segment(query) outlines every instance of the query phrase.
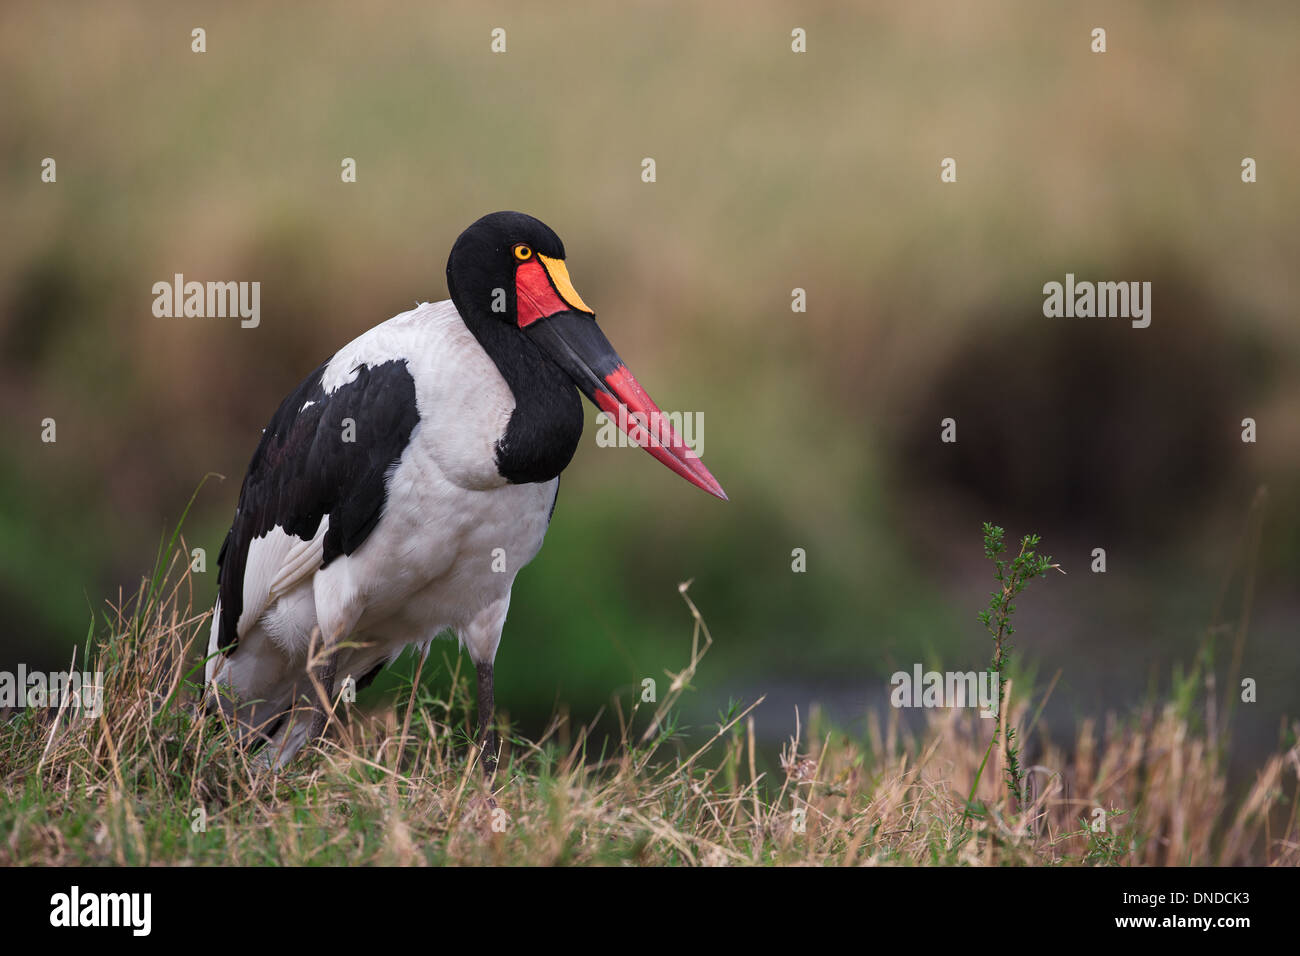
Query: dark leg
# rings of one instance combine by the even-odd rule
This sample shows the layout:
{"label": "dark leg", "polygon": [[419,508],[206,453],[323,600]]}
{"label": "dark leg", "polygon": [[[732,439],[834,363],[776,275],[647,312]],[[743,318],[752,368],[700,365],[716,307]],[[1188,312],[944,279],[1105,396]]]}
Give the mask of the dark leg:
{"label": "dark leg", "polygon": [[322,737],[326,728],[330,711],[332,707],[334,684],[337,662],[337,650],[328,654],[318,671],[316,677],[320,683],[324,693],[324,700],[315,700],[313,718],[308,737],[309,740],[316,740]]}
{"label": "dark leg", "polygon": [[498,742],[496,730],[493,724],[494,706],[493,664],[489,662],[476,663],[478,682],[478,744],[482,751],[481,760],[485,774],[489,778],[494,774],[497,762]]}

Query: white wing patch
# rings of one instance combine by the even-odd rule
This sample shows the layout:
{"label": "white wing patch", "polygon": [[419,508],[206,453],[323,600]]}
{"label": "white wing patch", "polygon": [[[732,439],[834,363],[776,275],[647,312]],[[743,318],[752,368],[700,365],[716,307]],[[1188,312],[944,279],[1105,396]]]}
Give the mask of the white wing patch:
{"label": "white wing patch", "polygon": [[221,607],[219,595],[215,605],[208,646],[208,659],[205,663],[205,684],[211,682],[217,667],[219,658],[218,654],[219,646],[218,647],[220,633]]}
{"label": "white wing patch", "polygon": [[295,588],[297,584],[317,571],[323,562],[323,541],[329,526],[329,515],[324,515],[315,535],[310,541],[301,541],[295,538],[296,542],[285,557],[279,573],[270,585],[270,600],[273,601]]}
{"label": "white wing patch", "polygon": [[288,533],[278,524],[265,535],[253,540],[250,545],[243,576],[243,604],[236,633],[241,637],[257,622],[272,604],[314,573],[319,568],[323,558],[323,539],[328,527],[328,514],[322,518],[314,537],[306,541]]}

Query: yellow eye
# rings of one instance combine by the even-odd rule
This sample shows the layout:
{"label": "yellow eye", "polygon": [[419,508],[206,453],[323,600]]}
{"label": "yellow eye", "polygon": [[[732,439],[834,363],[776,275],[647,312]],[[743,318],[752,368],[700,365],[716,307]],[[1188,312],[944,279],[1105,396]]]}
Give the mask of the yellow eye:
{"label": "yellow eye", "polygon": [[518,244],[513,247],[513,253],[516,259],[521,262],[526,261],[533,255],[532,251],[530,247],[524,244]]}

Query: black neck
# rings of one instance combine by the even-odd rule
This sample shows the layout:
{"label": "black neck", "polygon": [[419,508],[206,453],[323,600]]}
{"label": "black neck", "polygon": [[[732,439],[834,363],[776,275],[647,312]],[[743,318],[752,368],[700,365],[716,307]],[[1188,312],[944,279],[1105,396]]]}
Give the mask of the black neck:
{"label": "black neck", "polygon": [[558,476],[571,460],[581,436],[583,421],[581,400],[576,387],[566,374],[538,349],[525,332],[495,316],[478,315],[456,303],[466,325],[499,370],[514,395],[515,407],[504,435],[497,443],[497,464],[500,475],[515,484],[548,481]]}

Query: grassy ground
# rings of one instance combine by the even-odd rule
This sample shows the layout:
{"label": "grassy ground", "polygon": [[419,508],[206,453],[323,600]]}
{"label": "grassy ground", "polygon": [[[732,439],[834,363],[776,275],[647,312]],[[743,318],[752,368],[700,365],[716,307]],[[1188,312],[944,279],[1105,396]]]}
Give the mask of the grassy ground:
{"label": "grassy ground", "polygon": [[403,694],[379,712],[349,714],[342,704],[330,733],[277,776],[260,770],[257,760],[233,748],[220,720],[197,718],[195,677],[208,614],[196,612],[183,542],[138,593],[117,603],[89,654],[103,676],[105,706],[94,720],[68,709],[20,710],[0,726],[0,865],[288,864],[1013,865],[1295,865],[1300,859],[1296,788],[1300,759],[1295,729],[1242,793],[1230,795],[1223,768],[1227,715],[1217,720],[1194,702],[1213,696],[1213,675],[1198,667],[1178,683],[1172,699],[1082,724],[1073,740],[1054,745],[1038,722],[1046,697],[1008,687],[1009,715],[1027,784],[1018,801],[1007,793],[1004,746],[989,747],[990,725],[967,710],[930,711],[923,733],[910,733],[893,712],[856,739],[814,713],[801,721],[769,772],[757,749],[752,716],[761,699],[719,716],[718,725],[689,734],[676,724],[678,708],[713,641],[684,584],[680,590],[694,628],[679,671],[655,704],[614,700],[621,733],[599,744],[586,726],[559,715],[538,741],[508,735],[501,766],[489,791],[470,740],[473,714],[468,676],[455,672],[449,695],[435,694],[416,666]]}

